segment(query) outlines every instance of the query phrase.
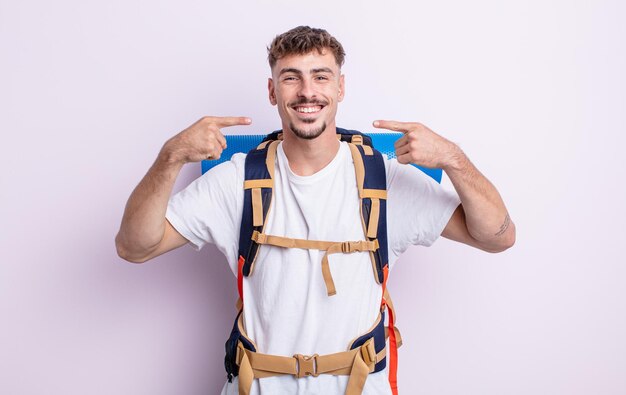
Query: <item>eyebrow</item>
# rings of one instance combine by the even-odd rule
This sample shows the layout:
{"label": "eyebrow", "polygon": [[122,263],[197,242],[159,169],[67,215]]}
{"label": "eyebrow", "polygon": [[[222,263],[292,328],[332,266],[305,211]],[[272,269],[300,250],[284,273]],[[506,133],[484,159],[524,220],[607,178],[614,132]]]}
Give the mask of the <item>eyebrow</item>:
{"label": "eyebrow", "polygon": [[[327,67],[324,67],[320,68],[315,68],[310,70],[311,75],[312,74],[325,72],[326,73],[334,74],[332,70],[333,69],[331,69]],[[303,74],[301,70],[294,68],[284,68],[280,71],[279,75],[281,75],[285,73],[294,73],[299,75]]]}
{"label": "eyebrow", "polygon": [[333,74],[333,72],[330,68],[326,67],[322,67],[324,68],[318,68],[312,69],[310,70],[311,74],[320,73],[324,73],[322,72]]}

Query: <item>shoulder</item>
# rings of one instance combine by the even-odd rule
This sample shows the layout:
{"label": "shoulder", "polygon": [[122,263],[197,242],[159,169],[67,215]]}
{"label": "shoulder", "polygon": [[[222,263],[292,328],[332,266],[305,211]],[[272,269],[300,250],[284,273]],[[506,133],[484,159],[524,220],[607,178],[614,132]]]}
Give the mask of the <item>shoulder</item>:
{"label": "shoulder", "polygon": [[239,185],[243,185],[243,180],[245,168],[245,160],[246,154],[242,153],[236,153],[229,159],[212,167],[206,171],[189,185],[186,189],[190,190],[194,190],[199,193],[207,192],[210,190],[214,192],[218,190],[227,191],[235,190]]}
{"label": "shoulder", "polygon": [[202,175],[208,178],[216,177],[235,176],[240,173],[243,174],[245,167],[245,161],[247,154],[245,153],[234,153],[230,159],[218,164],[211,168]]}

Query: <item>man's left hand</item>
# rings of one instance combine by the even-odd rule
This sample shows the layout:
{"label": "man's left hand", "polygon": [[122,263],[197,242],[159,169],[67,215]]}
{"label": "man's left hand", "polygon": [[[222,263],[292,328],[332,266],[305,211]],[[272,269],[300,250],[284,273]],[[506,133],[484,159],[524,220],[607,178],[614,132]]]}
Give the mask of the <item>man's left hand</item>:
{"label": "man's left hand", "polygon": [[405,134],[394,143],[395,151],[398,162],[404,164],[410,163],[429,168],[440,168],[445,169],[452,164],[455,158],[457,158],[460,150],[455,144],[437,134],[423,124],[412,122],[403,122],[384,120],[378,120],[373,122],[373,127],[401,132]]}

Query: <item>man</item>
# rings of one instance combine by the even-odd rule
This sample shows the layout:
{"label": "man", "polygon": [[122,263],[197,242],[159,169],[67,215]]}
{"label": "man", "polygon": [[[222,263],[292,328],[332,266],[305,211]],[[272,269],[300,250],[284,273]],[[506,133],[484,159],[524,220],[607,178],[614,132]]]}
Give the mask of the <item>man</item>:
{"label": "man", "polygon": [[[301,26],[276,37],[268,49],[271,77],[268,81],[269,101],[278,108],[284,138],[277,146],[272,207],[267,215],[267,234],[310,240],[360,240],[364,239],[353,161],[348,145],[337,140],[335,118],[338,106],[346,92],[341,68],[345,55],[340,43],[325,31]],[[242,283],[244,327],[260,353],[289,357],[296,354],[323,355],[345,351],[349,342],[369,329],[378,316],[382,293],[381,286],[373,279],[369,253],[334,254],[330,263],[337,293],[329,298],[319,266],[325,251],[265,246],[260,248],[253,275],[244,278]],[[242,217],[245,154],[239,154],[208,172],[170,199],[174,182],[184,163],[218,158],[226,145],[221,128],[252,124],[247,117],[204,117],[166,142],[152,167],[130,196],[116,241],[118,255],[131,262],[143,262],[190,242],[197,250],[207,243],[213,243],[225,254],[234,273],[238,273],[238,242]],[[387,182],[387,215],[390,265],[412,244],[431,245],[439,235],[490,252],[502,251],[514,245],[515,229],[498,191],[472,164],[460,148],[421,124],[377,120],[373,127],[405,133],[395,144],[397,160],[384,160]],[[350,385],[347,375],[322,374],[317,377],[296,378],[292,374],[254,379],[250,393],[285,394],[340,394]],[[434,168],[442,168],[448,175],[458,195],[446,191],[408,163]],[[371,394],[390,394],[391,390],[384,371],[367,375],[362,391]],[[240,391],[236,378],[224,386],[222,394],[234,394]]]}

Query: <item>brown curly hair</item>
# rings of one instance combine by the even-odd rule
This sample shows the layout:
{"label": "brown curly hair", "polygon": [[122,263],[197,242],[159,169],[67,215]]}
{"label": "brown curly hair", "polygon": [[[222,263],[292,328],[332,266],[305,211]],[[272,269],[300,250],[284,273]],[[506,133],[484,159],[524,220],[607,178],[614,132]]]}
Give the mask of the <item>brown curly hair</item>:
{"label": "brown curly hair", "polygon": [[312,28],[308,26],[299,26],[286,32],[276,36],[268,48],[268,59],[271,69],[275,66],[277,60],[289,55],[304,55],[316,50],[321,54],[324,49],[328,49],[332,52],[339,67],[343,65],[345,57],[345,52],[341,44],[331,35],[326,30],[318,28]]}

